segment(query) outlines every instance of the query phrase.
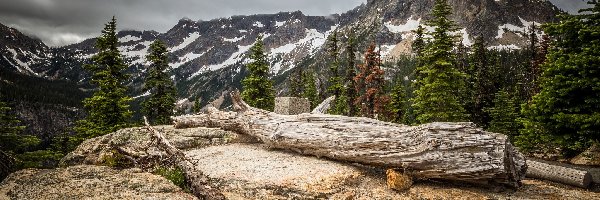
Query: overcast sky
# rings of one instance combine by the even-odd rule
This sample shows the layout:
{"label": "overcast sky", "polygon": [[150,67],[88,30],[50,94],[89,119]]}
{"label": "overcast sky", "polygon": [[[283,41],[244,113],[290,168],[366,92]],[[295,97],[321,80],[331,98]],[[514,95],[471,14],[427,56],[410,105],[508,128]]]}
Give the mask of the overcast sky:
{"label": "overcast sky", "polygon": [[0,23],[17,29],[26,34],[38,37],[47,44],[53,46],[75,43],[87,38],[98,35],[103,26],[114,14],[118,18],[118,29],[149,30],[155,30],[161,32],[165,32],[176,24],[178,20],[185,17],[195,20],[207,20],[235,15],[264,14],[270,14],[282,11],[301,11],[307,15],[327,15],[335,13],[341,13],[353,9],[367,0],[0,0]]}
{"label": "overcast sky", "polygon": [[[228,17],[234,15],[267,14],[276,13],[280,11],[295,11],[299,10],[308,15],[326,15],[348,11],[367,1],[365,0],[0,0],[0,23],[15,28],[28,35],[40,38],[47,44],[51,46],[57,46],[79,42],[86,38],[97,36],[105,23],[114,15],[118,18],[118,29],[149,30],[155,30],[161,32],[165,32],[177,23],[179,19],[186,17],[195,20],[208,20],[221,17]],[[559,4],[566,9],[571,10],[578,8],[583,4],[581,0],[550,0],[553,2]]]}

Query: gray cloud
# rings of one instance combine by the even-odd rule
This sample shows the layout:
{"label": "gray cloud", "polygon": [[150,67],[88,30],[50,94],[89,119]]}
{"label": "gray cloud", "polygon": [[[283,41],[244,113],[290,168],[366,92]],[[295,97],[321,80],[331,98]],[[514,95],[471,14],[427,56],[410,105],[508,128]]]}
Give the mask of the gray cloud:
{"label": "gray cloud", "polygon": [[84,39],[98,35],[103,26],[113,15],[117,16],[119,29],[147,30],[166,31],[177,23],[179,19],[186,17],[195,20],[207,20],[235,15],[264,14],[275,13],[282,11],[295,11],[299,10],[308,15],[326,15],[345,12],[367,1],[365,0],[0,0],[0,23],[16,28],[28,35],[40,38],[48,45],[57,46],[79,42]]}
{"label": "gray cloud", "polygon": [[552,3],[561,9],[571,14],[578,14],[578,11],[581,9],[590,7],[590,5],[586,3],[588,1],[586,0],[550,0]]}

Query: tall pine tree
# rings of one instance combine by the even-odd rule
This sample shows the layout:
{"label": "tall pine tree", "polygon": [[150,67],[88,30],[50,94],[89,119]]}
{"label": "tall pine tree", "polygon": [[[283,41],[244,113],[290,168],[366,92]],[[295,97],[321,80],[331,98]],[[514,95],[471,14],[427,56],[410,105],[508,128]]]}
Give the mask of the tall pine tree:
{"label": "tall pine tree", "polygon": [[406,105],[407,101],[406,94],[406,90],[404,86],[403,80],[400,76],[395,82],[395,84],[392,90],[390,96],[389,108],[390,114],[389,118],[391,122],[398,123],[402,123],[406,122],[405,118],[407,114],[407,110]]}
{"label": "tall pine tree", "polygon": [[340,76],[340,72],[339,45],[338,34],[335,32],[328,37],[327,50],[331,61],[330,66],[330,71],[329,86],[328,91],[330,95],[336,96],[336,98],[332,103],[331,107],[328,112],[331,114],[335,114],[340,115],[346,113],[346,98],[344,92],[344,85],[342,77]]}
{"label": "tall pine tree", "polygon": [[303,90],[302,83],[302,77],[303,71],[302,69],[298,67],[297,69],[296,67],[290,75],[288,80],[289,88],[288,96],[293,97],[301,97],[301,94]]}
{"label": "tall pine tree", "polygon": [[488,113],[491,119],[489,126],[488,131],[505,134],[511,138],[511,140],[517,135],[519,130],[520,126],[517,120],[520,116],[519,109],[519,105],[516,99],[516,96],[509,93],[509,91],[503,90],[499,90],[495,95],[493,102],[493,106],[489,108],[485,108],[484,111]]}
{"label": "tall pine tree", "polygon": [[543,71],[540,81],[541,91],[521,110],[525,117],[523,121],[525,127],[518,139],[518,144],[527,149],[538,149],[541,145],[550,143],[562,147],[566,155],[579,152],[587,148],[594,142],[598,142],[600,137],[600,4],[595,0],[590,2],[593,8],[582,10],[587,12],[576,16],[563,15],[560,22],[546,25],[545,32],[552,39],[546,62],[542,66]]}
{"label": "tall pine tree", "polygon": [[355,88],[356,88],[354,80],[353,80],[356,75],[356,51],[357,49],[356,44],[356,40],[353,32],[347,35],[347,40],[345,48],[346,54],[346,70],[345,85],[344,102],[345,100],[347,105],[346,107],[347,109],[345,114],[348,116],[354,116],[358,113],[355,105],[354,106],[355,99],[356,101],[357,96]]}
{"label": "tall pine tree", "polygon": [[251,48],[249,57],[252,61],[247,66],[250,74],[242,80],[243,87],[243,91],[241,95],[244,101],[248,103],[251,106],[265,110],[273,111],[275,102],[275,94],[272,80],[269,79],[269,65],[264,51],[263,36],[258,36],[255,43]]}
{"label": "tall pine tree", "polygon": [[97,88],[92,97],[84,99],[84,107],[87,111],[86,119],[78,121],[75,130],[79,133],[75,139],[81,141],[90,138],[106,134],[128,126],[132,115],[128,103],[133,99],[126,95],[127,89],[125,82],[129,77],[125,72],[128,66],[125,63],[121,54],[118,49],[119,44],[116,32],[116,20],[114,16],[111,21],[106,24],[101,36],[97,39],[96,46],[98,53],[92,57],[92,64],[85,65],[84,68],[92,74],[91,83],[96,85]]}
{"label": "tall pine tree", "polygon": [[157,40],[150,45],[150,54],[148,54],[146,58],[151,64],[147,70],[148,74],[145,80],[144,89],[150,93],[149,97],[142,103],[142,111],[147,118],[148,116],[149,123],[156,125],[166,125],[171,123],[170,117],[174,115],[175,104],[177,92],[173,82],[167,73],[170,69],[168,62],[168,52],[164,42]]}
{"label": "tall pine tree", "polygon": [[21,132],[26,127],[18,125],[21,123],[11,111],[11,109],[6,102],[2,101],[0,96],[0,180],[4,179],[10,173],[15,170],[16,162],[15,157],[17,154],[21,154],[29,150],[32,146],[36,146],[41,142],[38,138],[34,136],[22,135]]}
{"label": "tall pine tree", "polygon": [[470,62],[471,69],[468,73],[472,75],[468,79],[468,83],[472,89],[472,103],[471,109],[469,112],[471,115],[471,121],[482,127],[486,127],[490,121],[489,113],[484,111],[484,109],[489,108],[493,106],[494,93],[496,90],[493,78],[497,70],[493,70],[488,61],[488,54],[482,36],[476,38],[471,50],[472,52]]}
{"label": "tall pine tree", "polygon": [[320,103],[319,100],[319,95],[317,90],[316,81],[314,76],[312,70],[308,70],[310,71],[305,71],[302,76],[302,81],[304,89],[302,95],[303,98],[307,98],[310,101],[311,109],[313,109]]}
{"label": "tall pine tree", "polygon": [[448,18],[451,13],[451,9],[446,0],[436,0],[432,13],[433,19],[428,21],[428,25],[435,27],[435,31],[432,33],[433,39],[425,50],[422,65],[416,71],[421,74],[417,76],[417,82],[418,88],[415,92],[415,96],[413,103],[417,117],[418,123],[426,123],[438,121],[449,121],[451,122],[467,120],[467,115],[458,95],[464,85],[462,81],[466,75],[459,71],[453,66],[454,60],[454,56],[452,53],[455,37],[449,33],[456,31],[456,25]]}

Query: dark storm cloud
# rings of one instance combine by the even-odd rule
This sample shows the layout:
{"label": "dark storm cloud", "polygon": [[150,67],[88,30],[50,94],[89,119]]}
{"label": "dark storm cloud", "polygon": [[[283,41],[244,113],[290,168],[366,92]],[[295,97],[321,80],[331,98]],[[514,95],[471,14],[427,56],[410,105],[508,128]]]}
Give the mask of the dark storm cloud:
{"label": "dark storm cloud", "polygon": [[49,45],[55,46],[73,43],[97,35],[103,26],[113,15],[117,17],[120,29],[148,30],[166,31],[177,23],[179,19],[185,17],[195,20],[207,20],[235,15],[263,14],[274,13],[281,11],[294,11],[299,10],[308,15],[327,15],[335,13],[341,13],[356,7],[367,0],[0,0],[0,23],[16,28],[25,33],[39,38]]}

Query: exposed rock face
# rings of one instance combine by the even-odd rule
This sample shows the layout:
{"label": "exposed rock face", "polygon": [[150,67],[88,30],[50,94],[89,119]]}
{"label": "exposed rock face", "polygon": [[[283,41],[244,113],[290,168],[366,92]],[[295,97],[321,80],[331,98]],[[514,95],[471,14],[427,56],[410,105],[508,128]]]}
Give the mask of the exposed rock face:
{"label": "exposed rock face", "polygon": [[114,199],[175,199],[188,200],[197,198],[190,194],[184,192],[180,188],[161,176],[143,172],[138,169],[115,170],[108,167],[101,166],[81,165],[71,167],[47,170],[28,169],[19,171],[12,174],[3,181],[0,185],[0,199]]}

